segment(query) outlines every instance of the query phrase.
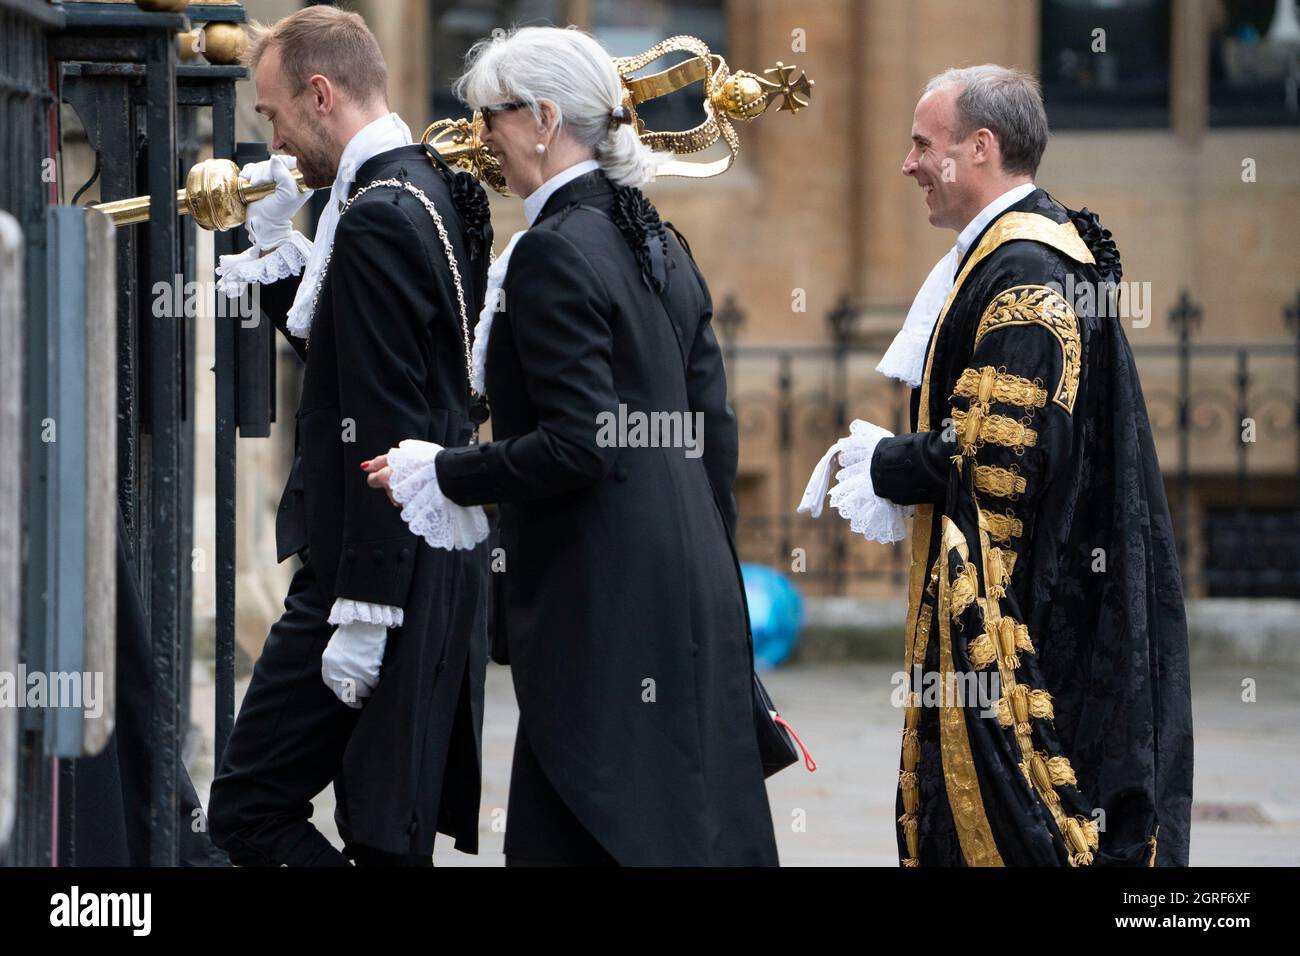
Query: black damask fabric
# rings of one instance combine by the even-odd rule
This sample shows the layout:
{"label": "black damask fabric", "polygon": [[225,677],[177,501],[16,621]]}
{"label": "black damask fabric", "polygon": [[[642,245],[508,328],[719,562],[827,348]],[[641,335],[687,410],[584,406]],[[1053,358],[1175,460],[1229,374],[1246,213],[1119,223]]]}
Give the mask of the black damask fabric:
{"label": "black damask fabric", "polygon": [[[927,431],[881,441],[872,464],[875,491],[902,504],[932,505],[934,518],[925,567],[948,578],[944,598],[921,608],[930,626],[924,670],[940,670],[941,616],[946,615],[954,674],[999,674],[1000,707],[964,706],[964,724],[984,815],[1000,861],[1007,865],[1149,865],[1177,866],[1188,862],[1193,753],[1187,631],[1180,573],[1166,497],[1137,370],[1120,322],[1085,295],[1066,302],[1060,290],[1092,288],[1119,272],[1118,253],[1093,213],[1070,214],[1039,189],[1011,209],[1065,223],[1072,220],[1098,263],[1083,263],[1041,241],[1009,240],[971,269],[932,343]],[[919,728],[917,854],[910,854],[903,826],[898,829],[900,856],[910,865],[990,862],[966,859],[954,819],[973,807],[950,805],[956,767],[945,767],[935,707],[922,707]],[[1009,658],[996,641],[1003,618],[1017,640]],[[919,390],[913,395],[913,429],[919,416]],[[1013,713],[1014,696],[1032,715]]]}

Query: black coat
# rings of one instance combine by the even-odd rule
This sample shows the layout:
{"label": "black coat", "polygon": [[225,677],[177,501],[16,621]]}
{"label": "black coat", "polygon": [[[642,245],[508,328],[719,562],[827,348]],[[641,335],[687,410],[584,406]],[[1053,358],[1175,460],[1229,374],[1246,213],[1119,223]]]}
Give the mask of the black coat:
{"label": "black coat", "polygon": [[[913,434],[881,440],[871,465],[874,490],[898,503],[915,504],[907,661],[939,674],[998,676],[1003,700],[995,720],[976,702],[919,709],[916,748],[904,747],[898,798],[900,856],[918,865],[1187,865],[1193,758],[1187,632],[1178,561],[1165,494],[1136,368],[1119,318],[1093,294],[1117,267],[1117,255],[1094,221],[1081,239],[1073,218],[1042,190],[1035,190],[992,222],[966,254],[952,295],[932,334],[923,383],[913,396]],[[995,654],[1003,627],[1014,631],[1014,655]],[[1028,718],[1014,719],[1011,697],[1029,694]]]}
{"label": "black coat", "polygon": [[[620,864],[775,864],[775,840],[755,735],[743,589],[732,541],[738,441],[705,283],[683,245],[669,232],[669,317],[643,279],[631,247],[607,215],[613,206],[614,186],[597,170],[560,187],[513,251],[488,346],[486,375],[494,442],[444,453],[436,460],[440,487],[459,504],[499,503],[505,564],[497,622],[508,648],[523,730],[550,783],[589,832]],[[621,403],[631,411],[703,413],[703,457],[687,457],[682,447],[601,447],[597,416],[617,413]]]}
{"label": "black coat", "polygon": [[[359,843],[395,854],[431,850],[435,829],[455,836],[458,848],[476,852],[486,647],[486,549],[451,551],[433,549],[408,529],[384,495],[368,487],[360,464],[411,437],[451,447],[468,444],[472,436],[461,320],[444,248],[429,213],[415,197],[395,187],[379,187],[356,200],[341,219],[307,343],[288,334],[283,323],[298,282],[287,280],[262,287],[262,306],[306,362],[296,430],[297,457],[276,519],[279,560],[300,552],[329,593],[321,595],[323,608],[341,598],[402,607],[405,626],[390,630],[380,681],[350,740],[341,773],[349,796],[351,836]],[[471,263],[468,236],[451,196],[449,171],[434,167],[422,146],[412,145],[376,155],[359,168],[351,195],[377,179],[406,179],[423,191],[439,210],[455,251],[471,324],[481,304],[487,253]],[[440,686],[467,673],[472,718],[457,720],[455,689]],[[479,237],[491,243],[487,226]]]}

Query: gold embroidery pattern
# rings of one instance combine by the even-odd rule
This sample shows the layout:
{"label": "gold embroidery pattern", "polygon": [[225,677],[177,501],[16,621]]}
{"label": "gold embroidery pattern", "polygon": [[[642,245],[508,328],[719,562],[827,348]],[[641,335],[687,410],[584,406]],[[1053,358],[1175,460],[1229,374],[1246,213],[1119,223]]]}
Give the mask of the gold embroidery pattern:
{"label": "gold embroidery pattern", "polygon": [[[944,694],[939,716],[941,759],[947,793],[963,856],[968,866],[1003,866],[984,807],[971,751],[964,710],[952,697],[948,689],[954,673],[950,623],[948,613],[938,613],[939,631],[940,684]],[[941,595],[949,591],[947,554],[955,550],[964,561],[969,558],[969,550],[959,529],[945,515],[942,519],[942,537],[939,553]]]}
{"label": "gold embroidery pattern", "polygon": [[974,471],[975,489],[980,492],[998,497],[1011,498],[1025,493],[1027,486],[1026,479],[1013,471],[995,466],[976,465]]}
{"label": "gold embroidery pattern", "polygon": [[1036,431],[1021,422],[1003,415],[985,413],[977,404],[968,411],[952,408],[952,414],[958,441],[965,454],[970,455],[983,444],[988,442],[1013,449],[1018,453],[1036,444],[1038,435]]}
{"label": "gold embroidery pattern", "polygon": [[1021,520],[1013,516],[1000,514],[980,509],[981,522],[985,522],[988,533],[992,538],[1010,543],[1011,539],[1021,537],[1023,533],[1023,524]]}
{"label": "gold embroidery pattern", "polygon": [[[1071,222],[1059,224],[1037,213],[1009,212],[998,218],[985,234],[969,257],[957,277],[932,332],[921,387],[917,432],[930,430],[929,394],[931,373],[935,351],[935,343],[951,306],[972,270],[1004,243],[1015,240],[1030,240],[1040,242],[1068,256],[1077,262],[1087,264],[1094,263],[1095,259]],[[932,514],[927,516],[924,530],[928,540]]]}
{"label": "gold embroidery pattern", "polygon": [[1047,394],[1041,384],[1019,376],[997,370],[990,365],[978,369],[968,368],[963,371],[955,387],[954,394],[986,404],[991,401],[1031,408],[1040,408],[1046,406]]}
{"label": "gold embroidery pattern", "polygon": [[1011,288],[995,296],[980,319],[975,338],[976,347],[987,333],[1008,327],[1038,324],[1043,326],[1055,336],[1062,351],[1063,365],[1061,377],[1053,396],[1053,402],[1072,414],[1080,376],[1081,342],[1078,320],[1071,307],[1061,295],[1046,286],[1026,285]]}

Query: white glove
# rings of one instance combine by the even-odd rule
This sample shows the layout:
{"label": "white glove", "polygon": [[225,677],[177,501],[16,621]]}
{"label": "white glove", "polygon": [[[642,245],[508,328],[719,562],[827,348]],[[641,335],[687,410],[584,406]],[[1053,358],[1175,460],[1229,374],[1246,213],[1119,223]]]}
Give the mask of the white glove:
{"label": "white glove", "polygon": [[824,501],[830,487],[832,474],[840,469],[839,454],[843,450],[844,440],[842,439],[831,446],[816,466],[810,478],[797,509],[798,513],[808,513],[814,518],[818,518],[822,512]]}
{"label": "white glove", "polygon": [[276,185],[275,192],[249,204],[246,225],[251,241],[263,252],[274,249],[292,234],[291,218],[306,202],[313,191],[301,192],[292,174],[297,165],[296,158],[278,154],[265,161],[246,164],[239,173],[252,186],[274,181]]}
{"label": "white glove", "polygon": [[388,632],[384,625],[356,622],[337,627],[322,656],[321,669],[324,682],[344,704],[360,709],[363,699],[369,697],[378,683]]}

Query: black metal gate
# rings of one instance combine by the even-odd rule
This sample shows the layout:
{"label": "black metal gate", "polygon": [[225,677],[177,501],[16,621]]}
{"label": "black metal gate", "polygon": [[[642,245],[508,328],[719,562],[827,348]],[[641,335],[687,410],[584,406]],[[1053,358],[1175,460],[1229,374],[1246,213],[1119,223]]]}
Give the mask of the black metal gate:
{"label": "black metal gate", "polygon": [[[179,857],[178,779],[189,714],[194,470],[194,405],[195,369],[193,300],[187,294],[196,278],[196,236],[194,222],[177,217],[176,187],[206,145],[198,135],[204,113],[210,116],[212,156],[238,159],[235,141],[235,81],[247,74],[243,66],[179,61],[177,38],[194,24],[242,23],[245,10],[234,4],[191,4],[184,13],[153,13],[123,4],[0,0],[0,95],[5,98],[0,140],[7,167],[0,175],[0,205],[23,225],[29,265],[24,319],[28,334],[28,382],[23,418],[40,420],[41,400],[52,374],[46,332],[51,310],[38,291],[77,278],[57,274],[42,246],[48,209],[63,201],[76,206],[91,183],[97,183],[102,202],[149,194],[152,219],[115,232],[116,501],[129,570],[138,582],[150,642],[152,702],[149,732],[151,864],[174,865]],[[216,319],[215,330],[216,440],[216,754],[219,759],[234,722],[235,435],[268,435],[273,406],[270,324]],[[90,752],[53,738],[41,717],[24,713],[17,737],[16,807],[7,846],[0,826],[0,861],[12,865],[75,865],[76,759]],[[21,658],[26,667],[50,660],[46,640],[50,598],[42,570],[60,559],[55,550],[40,547],[47,515],[64,507],[42,472],[25,491],[21,548],[23,571]],[[85,183],[43,186],[31,175],[61,158],[56,105],[61,101],[76,111],[95,159],[93,176]],[[236,252],[237,234],[216,234],[215,254]],[[32,470],[40,473],[43,455],[31,455]],[[266,148],[255,143],[241,151],[251,156]],[[85,621],[86,632],[102,627],[109,622]],[[0,738],[0,766],[11,757]]]}

